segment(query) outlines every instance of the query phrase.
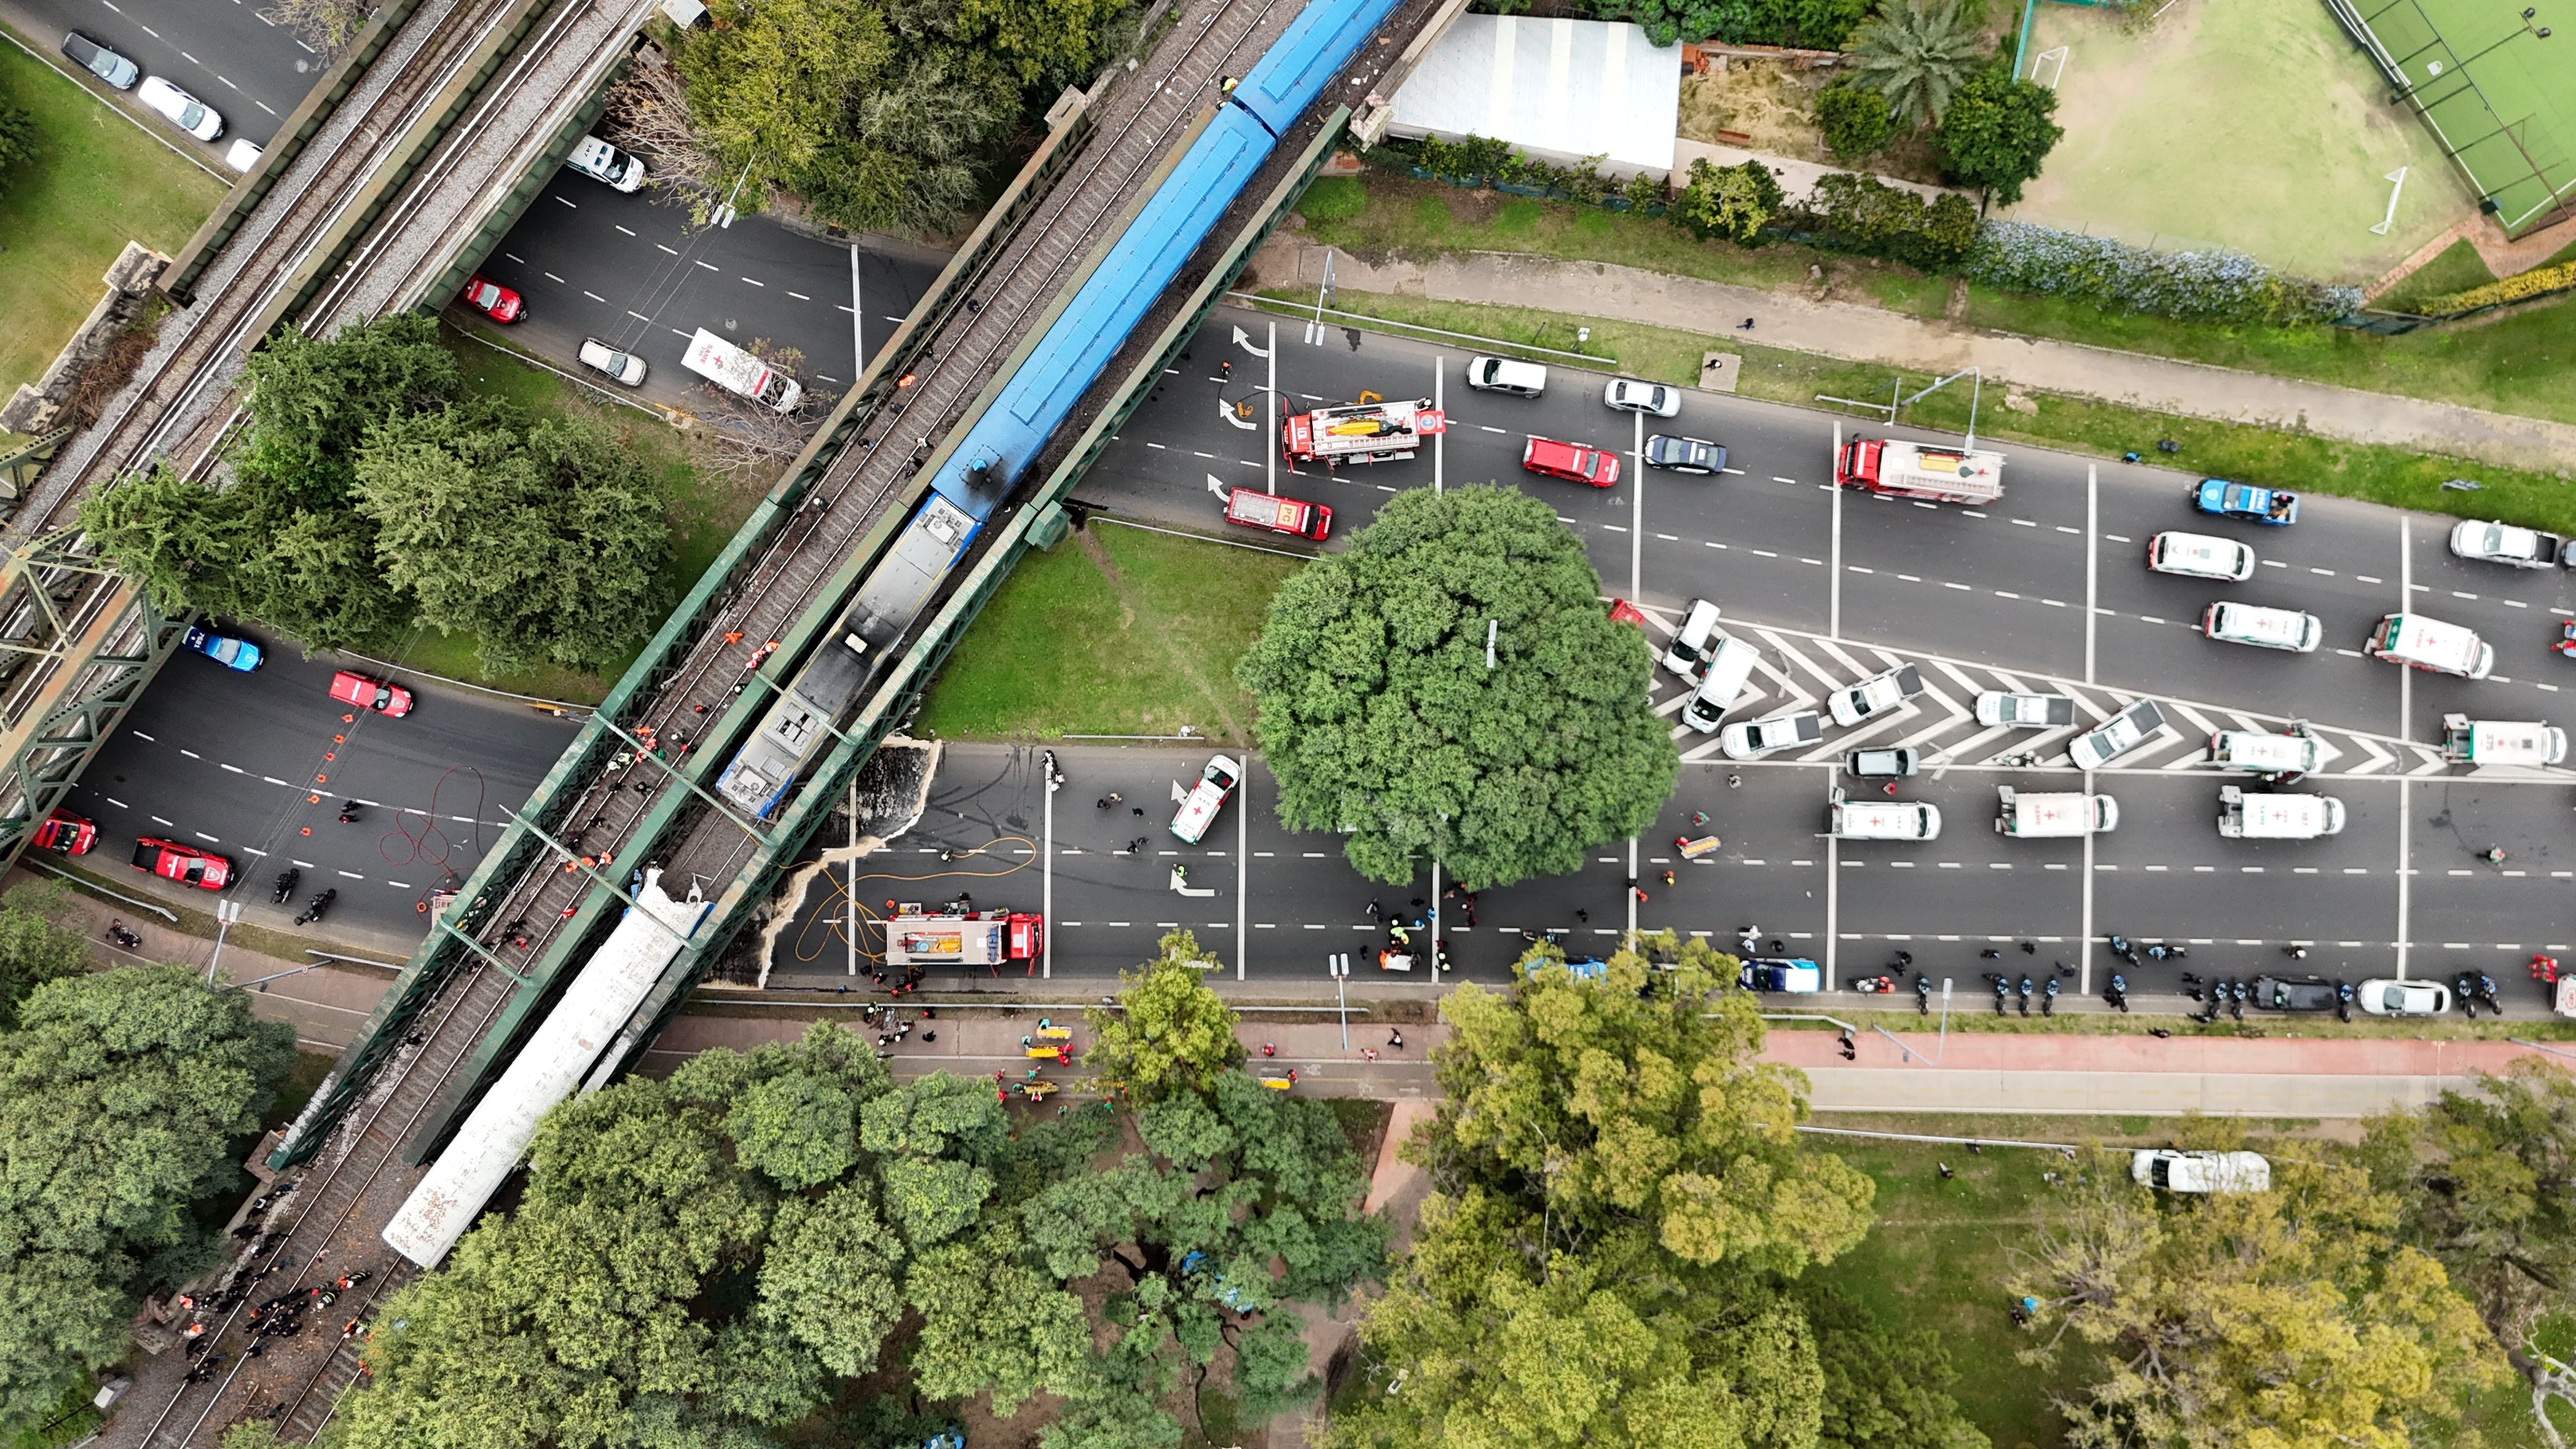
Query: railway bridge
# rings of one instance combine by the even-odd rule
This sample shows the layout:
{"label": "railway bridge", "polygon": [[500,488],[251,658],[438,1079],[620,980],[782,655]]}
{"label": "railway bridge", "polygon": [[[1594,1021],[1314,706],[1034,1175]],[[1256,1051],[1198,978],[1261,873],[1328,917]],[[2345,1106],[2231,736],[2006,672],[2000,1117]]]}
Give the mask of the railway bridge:
{"label": "railway bridge", "polygon": [[[1014,563],[1068,531],[1063,498],[1350,126],[1383,125],[1383,97],[1465,0],[1164,0],[1137,49],[1049,110],[1046,137],[928,292],[538,786],[267,1161],[293,1188],[234,1272],[273,1269],[256,1296],[322,1285],[360,1264],[372,1270],[331,1312],[352,1315],[417,1275],[418,1261],[433,1263],[467,1226],[551,1099],[616,1074],[725,958],[729,946]],[[358,1366],[354,1348],[323,1335],[275,1341],[258,1361],[242,1359],[239,1306],[211,1324],[212,1351],[236,1356],[214,1377],[190,1384],[167,1353],[105,1436],[116,1446],[198,1444],[246,1414],[274,1415],[295,1439],[317,1434]],[[725,772],[764,740],[798,739],[792,771],[755,799]],[[802,705],[824,675],[851,682],[847,708]],[[926,537],[956,544],[924,564]]]}

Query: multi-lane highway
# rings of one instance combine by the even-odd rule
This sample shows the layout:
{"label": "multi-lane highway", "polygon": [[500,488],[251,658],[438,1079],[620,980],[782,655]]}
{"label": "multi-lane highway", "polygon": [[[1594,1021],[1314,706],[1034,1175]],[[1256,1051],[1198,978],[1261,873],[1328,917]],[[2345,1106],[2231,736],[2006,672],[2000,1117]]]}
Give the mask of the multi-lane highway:
{"label": "multi-lane highway", "polygon": [[481,268],[485,275],[522,293],[529,310],[521,320],[498,331],[603,388],[617,386],[576,364],[583,339],[597,338],[647,361],[649,374],[633,394],[690,413],[710,412],[708,385],[680,364],[688,339],[701,326],[746,346],[763,339],[804,354],[795,372],[810,391],[807,412],[818,417],[857,378],[864,356],[887,339],[946,261],[938,254],[876,237],[830,243],[758,215],[726,228],[691,226],[683,208],[657,202],[652,191],[624,194],[567,168],[559,172]]}
{"label": "multi-lane highway", "polygon": [[225,120],[225,135],[213,143],[201,143],[138,106],[130,107],[156,134],[214,165],[234,137],[266,145],[328,63],[290,29],[266,18],[258,0],[9,0],[3,13],[29,31],[27,40],[65,68],[76,68],[52,48],[74,28],[134,61],[146,75],[161,75],[215,109]]}
{"label": "multi-lane highway", "polygon": [[[540,709],[401,675],[419,699],[413,714],[396,720],[349,709],[326,693],[336,664],[327,657],[303,658],[291,644],[270,649],[257,673],[239,674],[185,651],[172,659],[75,787],[66,807],[98,823],[99,845],[79,862],[122,888],[145,892],[148,878],[127,869],[135,836],[156,836],[227,855],[240,871],[241,884],[223,897],[244,903],[246,921],[284,929],[313,893],[338,889],[325,926],[306,930],[400,956],[424,933],[429,892],[459,885],[572,736],[574,723]],[[302,872],[294,900],[271,903],[272,880],[290,866]],[[212,909],[210,892],[162,892],[203,911]],[[351,798],[363,803],[355,823],[339,822],[340,805]]]}

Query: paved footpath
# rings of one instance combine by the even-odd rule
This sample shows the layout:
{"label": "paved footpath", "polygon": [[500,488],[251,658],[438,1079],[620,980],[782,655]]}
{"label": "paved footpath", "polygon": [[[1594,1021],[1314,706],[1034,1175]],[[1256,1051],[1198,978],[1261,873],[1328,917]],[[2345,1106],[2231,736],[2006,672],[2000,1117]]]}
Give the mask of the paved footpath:
{"label": "paved footpath", "polygon": [[[2558,1048],[2558,1056],[2502,1041],[2016,1035],[1953,1030],[1944,1044],[1934,1032],[1861,1036],[1854,1063],[1841,1060],[1835,1034],[1818,1031],[1775,1031],[1763,1058],[1805,1070],[1818,1111],[1995,1112],[2098,1115],[2180,1114],[2352,1118],[2427,1102],[2444,1090],[2466,1088],[2476,1072],[2499,1073],[2517,1057],[2533,1055],[2576,1069],[2576,1049]],[[1391,1050],[1387,1025],[1363,1025],[1355,1017],[1346,1046],[1337,1023],[1247,1021],[1239,1034],[1256,1061],[1297,1070],[1299,1091],[1419,1102],[1436,1092],[1426,1056],[1446,1035],[1436,1023],[1401,1027],[1405,1048]],[[911,1076],[942,1068],[969,1075],[1022,1075],[1029,1066],[1020,1044],[1041,1012],[951,1007],[893,1048],[899,1075]],[[801,1035],[809,1018],[790,1009],[756,1017],[683,1015],[647,1055],[646,1070],[667,1071],[685,1056],[717,1045],[744,1049]],[[1077,1058],[1092,1035],[1076,1010],[1043,1013],[1074,1028]],[[1075,1068],[1043,1067],[1042,1074],[1071,1084],[1082,1073]],[[1276,1058],[1259,1058],[1264,1042],[1277,1047]],[[938,1032],[937,1042],[921,1041],[924,1028]]]}
{"label": "paved footpath", "polygon": [[[2563,470],[2576,455],[2576,425],[1969,327],[1874,308],[1607,264],[1478,252],[1419,262],[1392,260],[1373,266],[1343,252],[1332,259],[1336,290],[1422,297],[1430,300],[1517,307],[1700,331],[1715,339],[1736,335],[1739,322],[1754,319],[1748,340],[1846,360],[1879,362],[1941,375],[1977,365],[1988,380],[2174,414],[2263,426],[2544,471]],[[1254,264],[1264,286],[1315,287],[1322,281],[1326,249],[1283,235],[1265,245]]]}

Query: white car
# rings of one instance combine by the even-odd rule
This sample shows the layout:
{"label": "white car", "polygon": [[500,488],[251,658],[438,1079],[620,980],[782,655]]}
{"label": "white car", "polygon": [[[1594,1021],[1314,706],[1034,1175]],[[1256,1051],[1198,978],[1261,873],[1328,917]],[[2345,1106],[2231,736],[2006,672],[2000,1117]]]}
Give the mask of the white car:
{"label": "white car", "polygon": [[2146,558],[2151,571],[2191,577],[2240,582],[2252,576],[2259,562],[2254,549],[2235,540],[2189,532],[2169,531],[2156,534],[2149,541]]}
{"label": "white car", "polygon": [[142,104],[200,140],[213,141],[223,133],[223,121],[219,114],[165,79],[154,76],[143,79],[136,92],[137,98]]}
{"label": "white car", "polygon": [[2217,600],[2206,607],[2201,628],[2204,636],[2217,641],[2302,653],[2314,652],[2322,640],[2322,624],[2312,615],[2299,611]]}
{"label": "white car", "polygon": [[1765,719],[1736,722],[1725,727],[1720,736],[1721,751],[1730,759],[1748,760],[1819,741],[1822,733],[1822,720],[1815,711],[1809,710],[1777,715]]}
{"label": "white car", "polygon": [[2378,978],[2362,981],[2357,992],[2358,1004],[2366,1014],[2396,1018],[2442,1016],[2451,1008],[2451,994],[2446,986],[2433,981]]}
{"label": "white car", "polygon": [[2456,524],[2448,541],[2452,553],[2464,559],[2499,563],[2518,568],[2542,569],[2565,561],[2576,567],[2576,556],[2569,555],[2564,538],[2502,523],[2469,520]]}
{"label": "white car", "polygon": [[2132,1178],[2140,1184],[2179,1193],[2254,1192],[2267,1191],[2270,1185],[2269,1163],[2262,1155],[2247,1151],[2218,1152],[2165,1149],[2139,1149],[2132,1154]]}
{"label": "white car", "polygon": [[616,350],[596,339],[585,339],[579,349],[578,357],[582,364],[607,375],[618,382],[630,387],[640,385],[647,375],[647,364],[640,358]]}
{"label": "white car", "polygon": [[1644,413],[1663,418],[1675,417],[1680,409],[1681,395],[1678,388],[1618,377],[1607,384],[1604,395],[1604,404],[1612,409]]}
{"label": "white car", "polygon": [[2069,745],[2070,758],[2077,768],[2087,770],[2099,769],[2119,756],[2143,744],[2165,726],[2161,710],[2152,700],[2139,699]]}
{"label": "white car", "polygon": [[1895,708],[1906,700],[1922,693],[1925,688],[1918,669],[1909,664],[1889,670],[1841,690],[1829,697],[1829,707],[1837,725],[1852,727]]}
{"label": "white car", "polygon": [[1975,697],[1975,717],[1980,725],[2037,728],[2057,727],[2074,723],[2075,701],[2069,696],[2051,694],[1986,691]]}

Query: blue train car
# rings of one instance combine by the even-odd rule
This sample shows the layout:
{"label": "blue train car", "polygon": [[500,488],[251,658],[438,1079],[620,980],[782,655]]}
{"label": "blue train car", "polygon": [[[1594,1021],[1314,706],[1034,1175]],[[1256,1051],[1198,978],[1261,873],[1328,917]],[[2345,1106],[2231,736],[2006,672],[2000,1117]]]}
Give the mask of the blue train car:
{"label": "blue train car", "polygon": [[1395,0],[1312,0],[1194,139],[933,478],[930,494],[866,580],[832,634],[794,677],[717,783],[720,796],[759,819],[774,811],[831,732],[865,694],[980,531],[1009,498],[1029,467],[1291,128],[1394,7]]}

